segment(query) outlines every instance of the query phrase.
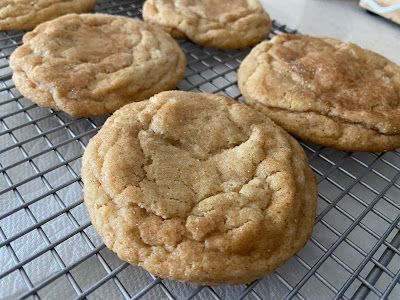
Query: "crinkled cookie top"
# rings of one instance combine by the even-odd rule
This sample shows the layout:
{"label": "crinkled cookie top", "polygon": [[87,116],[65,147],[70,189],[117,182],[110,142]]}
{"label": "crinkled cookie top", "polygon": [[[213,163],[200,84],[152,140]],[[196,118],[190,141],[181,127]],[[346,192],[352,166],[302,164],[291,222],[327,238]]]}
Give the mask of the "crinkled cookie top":
{"label": "crinkled cookie top", "polygon": [[90,142],[84,154],[82,173],[85,186],[84,198],[93,223],[107,245],[123,259],[143,267],[154,274],[169,278],[211,284],[248,282],[272,272],[304,245],[310,236],[315,216],[316,196],[316,184],[303,150],[295,140],[266,117],[252,109],[223,96],[173,91],[160,93],[149,100],[128,105],[117,111]]}
{"label": "crinkled cookie top", "polygon": [[0,30],[19,30],[32,29],[41,23],[55,18],[62,15],[70,13],[82,13],[91,11],[95,6],[97,0],[34,0],[36,1],[28,0],[0,0]]}
{"label": "crinkled cookie top", "polygon": [[374,52],[366,50],[354,44],[330,38],[321,38],[297,35],[280,35],[267,42],[262,43],[255,47],[242,63],[239,72],[239,84],[242,91],[251,100],[257,101],[271,108],[276,108],[294,112],[314,112],[320,115],[328,116],[349,123],[358,124],[368,129],[372,129],[382,134],[400,134],[400,66]]}
{"label": "crinkled cookie top", "polygon": [[267,34],[271,31],[272,25],[270,18],[261,5],[258,0],[233,0],[229,1],[209,0],[147,0],[144,5],[143,10],[143,17],[147,21],[161,25],[167,31],[177,38],[187,38],[196,43],[206,46],[225,49],[232,49],[245,47],[255,44],[267,36]]}
{"label": "crinkled cookie top", "polygon": [[179,46],[168,34],[153,26],[131,18],[101,14],[70,14],[42,24],[24,36],[23,45],[15,50],[11,57],[11,66],[14,72],[14,82],[21,93],[40,105],[61,109],[73,115],[97,115],[112,112],[128,102],[143,100],[163,90],[173,89],[182,78],[186,63],[186,58]]}

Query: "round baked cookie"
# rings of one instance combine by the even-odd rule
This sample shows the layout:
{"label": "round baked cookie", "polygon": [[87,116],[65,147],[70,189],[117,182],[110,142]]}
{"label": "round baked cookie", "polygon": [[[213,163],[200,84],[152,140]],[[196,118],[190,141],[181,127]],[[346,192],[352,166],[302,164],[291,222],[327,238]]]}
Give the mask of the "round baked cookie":
{"label": "round baked cookie", "polygon": [[126,105],[111,116],[98,133],[89,143],[83,156],[82,177],[84,184],[84,200],[93,224],[107,246],[129,263],[141,266],[153,274],[166,278],[203,284],[232,284],[249,282],[272,272],[281,265],[307,242],[311,234],[316,212],[316,182],[304,152],[298,142],[264,115],[231,99],[219,95],[171,91],[158,94],[146,101]]}
{"label": "round baked cookie", "polygon": [[248,104],[262,112],[291,133],[312,142],[346,151],[387,151],[400,147],[400,66],[374,52],[363,49],[354,44],[336,39],[284,34],[274,37],[271,41],[259,43],[241,63],[238,73],[238,85]]}
{"label": "round baked cookie", "polygon": [[96,0],[38,0],[34,1],[30,0],[0,0],[0,30],[29,30],[34,28],[41,23],[58,17],[65,14],[72,13],[80,13],[89,12],[93,10],[96,4]]}
{"label": "round baked cookie", "polygon": [[258,0],[233,0],[229,1],[211,0],[148,0],[144,3],[143,10],[143,16],[146,21],[160,25],[175,38],[180,39],[188,39],[196,43],[204,46],[225,49],[236,49],[254,45],[266,37],[272,28],[272,23],[268,15],[264,10]]}
{"label": "round baked cookie", "polygon": [[185,55],[175,40],[162,30],[144,22],[126,17],[97,14],[70,14],[42,24],[24,36],[22,45],[11,55],[10,64],[13,72],[13,80],[20,93],[41,106],[62,110],[74,116],[87,116],[107,114],[130,102],[143,100],[161,91],[174,89],[183,76],[186,63]]}

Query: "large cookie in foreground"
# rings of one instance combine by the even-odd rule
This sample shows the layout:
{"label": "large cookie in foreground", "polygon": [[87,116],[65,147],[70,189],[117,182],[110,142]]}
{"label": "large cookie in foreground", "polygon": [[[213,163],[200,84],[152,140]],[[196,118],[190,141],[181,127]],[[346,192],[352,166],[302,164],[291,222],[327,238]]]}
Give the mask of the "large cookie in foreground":
{"label": "large cookie in foreground", "polygon": [[89,12],[94,9],[96,2],[95,0],[34,0],[36,1],[28,0],[0,0],[0,30],[30,30],[42,23],[66,14],[73,13],[82,13]]}
{"label": "large cookie in foreground", "polygon": [[146,101],[126,105],[111,116],[96,136],[91,139],[83,157],[82,177],[84,184],[84,200],[93,224],[106,244],[123,259],[161,277],[204,284],[241,283],[251,281],[271,273],[304,246],[311,234],[316,212],[316,186],[315,177],[308,164],[304,151],[296,140],[262,114],[231,99],[218,95],[171,91],[158,94]]}
{"label": "large cookie in foreground", "polygon": [[280,35],[267,42],[262,43],[255,47],[243,61],[238,72],[238,83],[241,91],[249,105],[264,113],[281,126],[295,135],[312,142],[346,151],[387,151],[400,147],[400,66],[373,52],[361,48],[354,44],[334,39],[295,35]]}
{"label": "large cookie in foreground", "polygon": [[99,14],[70,14],[42,24],[24,36],[24,43],[11,55],[10,64],[13,70],[13,80],[20,93],[41,106],[62,110],[74,116],[87,116],[107,114],[130,102],[146,99],[159,92],[176,88],[184,73],[186,58],[176,41],[161,29],[132,18]]}
{"label": "large cookie in foreground", "polygon": [[147,21],[161,26],[174,37],[178,39],[188,39],[196,43],[204,46],[225,49],[236,49],[254,45],[266,37],[272,28],[272,23],[268,15],[264,10],[258,0],[232,0],[228,1],[212,0],[147,0],[143,7],[143,17]]}

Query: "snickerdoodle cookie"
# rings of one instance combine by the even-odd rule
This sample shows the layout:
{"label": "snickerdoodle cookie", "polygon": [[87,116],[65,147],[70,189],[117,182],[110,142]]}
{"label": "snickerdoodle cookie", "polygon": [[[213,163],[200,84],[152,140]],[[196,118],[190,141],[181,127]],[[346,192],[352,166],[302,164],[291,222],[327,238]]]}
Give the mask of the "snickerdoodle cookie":
{"label": "snickerdoodle cookie", "polygon": [[234,0],[230,1],[210,0],[147,0],[144,5],[143,10],[143,16],[146,21],[160,25],[175,38],[182,39],[186,38],[198,44],[205,46],[223,49],[236,49],[253,45],[265,38],[271,30],[272,26],[271,20],[261,5],[258,0]]}
{"label": "snickerdoodle cookie", "polygon": [[334,39],[295,35],[279,35],[270,41],[262,43],[255,47],[243,61],[238,72],[238,81],[240,89],[248,104],[264,113],[285,129],[297,136],[315,143],[348,151],[386,151],[400,147],[400,66],[373,52],[361,48],[354,44]]}
{"label": "snickerdoodle cookie", "polygon": [[34,28],[41,23],[58,17],[65,14],[72,13],[80,13],[89,12],[94,9],[97,0],[38,0],[34,1],[30,0],[0,0],[0,30],[29,30]]}
{"label": "snickerdoodle cookie", "polygon": [[219,95],[171,91],[158,94],[146,101],[129,104],[114,113],[88,145],[83,158],[82,177],[84,184],[84,199],[93,224],[106,244],[123,259],[161,277],[204,284],[236,283],[249,282],[272,272],[302,247],[310,237],[315,217],[316,203],[316,182],[304,152],[298,142],[264,115],[249,107],[233,100]]}
{"label": "snickerdoodle cookie", "polygon": [[13,71],[13,80],[20,93],[41,106],[62,110],[74,116],[86,116],[107,114],[130,102],[146,99],[160,91],[174,89],[183,76],[186,63],[186,58],[176,41],[159,28],[131,18],[101,14],[70,14],[42,24],[24,36],[23,45],[16,49],[10,60]]}

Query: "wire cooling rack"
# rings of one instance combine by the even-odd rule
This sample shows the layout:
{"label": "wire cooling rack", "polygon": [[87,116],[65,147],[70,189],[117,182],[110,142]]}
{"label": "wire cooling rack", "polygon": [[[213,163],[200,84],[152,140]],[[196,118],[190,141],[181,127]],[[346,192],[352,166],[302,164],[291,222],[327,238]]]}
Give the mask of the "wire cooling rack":
{"label": "wire cooling rack", "polygon": [[[139,299],[283,299],[400,299],[400,227],[400,154],[398,150],[383,154],[373,153],[347,153],[302,142],[319,181],[318,214],[312,239],[301,251],[271,276],[247,285],[207,287],[175,282],[154,277],[143,270],[123,262],[105,247],[91,225],[82,201],[80,173],[81,156],[88,141],[104,122],[105,117],[73,119],[64,113],[38,107],[22,97],[13,85],[8,60],[10,54],[21,42],[22,32],[0,32],[0,299]],[[236,85],[236,69],[249,50],[224,52],[199,47],[189,42],[181,42],[189,60],[186,75],[179,88],[185,90],[222,93],[240,100],[240,94]],[[98,1],[97,11],[140,18],[142,1],[104,1]],[[274,21],[272,36],[285,32],[296,32]]]}

